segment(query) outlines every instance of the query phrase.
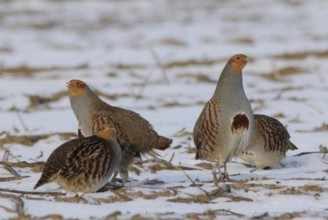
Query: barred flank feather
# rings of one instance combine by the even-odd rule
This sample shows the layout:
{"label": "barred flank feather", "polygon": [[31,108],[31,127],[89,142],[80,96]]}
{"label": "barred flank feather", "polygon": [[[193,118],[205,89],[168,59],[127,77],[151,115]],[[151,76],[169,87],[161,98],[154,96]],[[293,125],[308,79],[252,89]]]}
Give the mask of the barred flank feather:
{"label": "barred flank feather", "polygon": [[211,155],[215,151],[214,147],[218,145],[219,125],[219,115],[218,117],[219,110],[219,106],[217,101],[214,97],[208,101],[203,110],[196,123],[194,130],[194,139],[196,147],[196,155],[195,159],[206,159],[211,156],[204,156],[207,155]]}

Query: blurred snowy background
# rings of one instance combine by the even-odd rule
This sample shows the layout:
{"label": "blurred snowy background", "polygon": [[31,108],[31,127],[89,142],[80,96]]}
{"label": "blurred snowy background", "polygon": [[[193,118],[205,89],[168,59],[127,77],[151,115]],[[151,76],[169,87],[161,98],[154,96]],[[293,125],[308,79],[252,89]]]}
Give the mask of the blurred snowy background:
{"label": "blurred snowy background", "polygon": [[[142,0],[102,1],[9,0],[0,2],[0,153],[2,160],[0,170],[0,219],[16,217],[61,219],[66,218],[95,219],[109,218],[162,219],[230,219],[235,218],[316,219],[326,219],[328,215],[327,157],[317,153],[292,157],[300,152],[319,152],[319,145],[328,146],[328,27],[328,1],[274,0],[259,1],[245,0],[216,0],[200,1],[158,0],[150,1]],[[157,179],[156,184],[127,188],[119,190],[126,198],[112,192],[89,194],[77,199],[73,194],[55,194],[61,191],[55,183],[40,187],[39,192],[53,192],[54,194],[31,194],[32,189],[42,170],[42,163],[55,148],[76,133],[77,123],[69,104],[65,83],[74,78],[84,80],[109,103],[136,111],[151,122],[159,133],[174,139],[172,148],[160,154],[162,159],[172,162],[170,166],[147,157],[131,171],[131,177],[138,180]],[[292,141],[299,147],[298,151],[290,152],[281,165],[253,173],[236,159],[228,165],[229,172],[238,183],[223,184],[219,191],[213,186],[209,163],[194,160],[194,146],[191,134],[195,122],[204,104],[212,95],[219,75],[228,58],[237,53],[245,53],[251,60],[243,71],[245,89],[255,112],[275,117],[288,127]],[[183,170],[207,192],[209,196],[197,187],[177,167]],[[28,193],[14,192],[9,190],[19,190]]]}

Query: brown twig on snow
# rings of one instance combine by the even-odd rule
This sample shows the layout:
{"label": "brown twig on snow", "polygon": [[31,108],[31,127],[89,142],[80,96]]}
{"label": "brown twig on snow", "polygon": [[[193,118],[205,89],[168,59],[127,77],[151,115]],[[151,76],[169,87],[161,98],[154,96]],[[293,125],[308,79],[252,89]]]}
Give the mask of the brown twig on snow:
{"label": "brown twig on snow", "polygon": [[322,145],[321,146],[320,144],[319,149],[321,153],[325,153],[324,154],[322,159],[324,159],[326,155],[328,152],[328,151],[327,147],[326,147]]}
{"label": "brown twig on snow", "polygon": [[324,154],[323,156],[323,160],[324,158],[328,152],[328,151],[327,147],[326,147],[322,145],[319,146],[319,151],[303,152],[302,152],[298,154],[292,156],[301,156],[309,154],[323,153]]}
{"label": "brown twig on snow", "polygon": [[141,98],[144,90],[146,86],[149,82],[150,78],[152,74],[150,73],[149,73],[144,80],[144,82],[140,88],[140,89],[137,95],[136,96],[136,101]]}
{"label": "brown twig on snow", "polygon": [[[162,63],[159,57],[154,49],[152,49],[150,50],[151,54],[155,60],[157,65],[158,65],[161,70],[164,82],[168,84],[169,82],[168,76],[166,70],[166,68]],[[140,90],[136,96],[136,100],[138,100],[142,95],[145,88],[148,84],[152,75],[152,73],[150,73],[145,77],[144,82],[140,88]]]}
{"label": "brown twig on snow", "polygon": [[155,60],[157,65],[160,67],[164,81],[165,81],[165,83],[169,84],[169,81],[167,73],[166,68],[161,61],[158,55],[154,49],[152,48],[151,47],[150,51],[152,55]]}
{"label": "brown twig on snow", "polygon": [[174,151],[171,156],[171,157],[168,162],[171,164],[172,161],[175,155]]}
{"label": "brown twig on snow", "polygon": [[66,193],[54,192],[42,192],[30,191],[26,191],[16,190],[0,188],[0,191],[3,192],[7,192],[20,194],[25,195],[40,195],[57,196],[61,196],[66,195]]}
{"label": "brown twig on snow", "polygon": [[206,195],[210,202],[211,199],[212,201],[211,195],[205,190],[197,184],[196,184],[194,180],[192,180],[190,176],[182,169],[178,168],[180,167],[175,167],[176,169],[180,171],[188,178],[191,183],[195,186]]}
{"label": "brown twig on snow", "polygon": [[218,212],[223,212],[233,215],[240,217],[244,217],[245,215],[231,211],[232,210],[222,209],[215,209],[217,210],[213,210],[211,211]]}
{"label": "brown twig on snow", "polygon": [[2,160],[3,161],[8,161],[9,157],[10,156],[14,158],[18,158],[16,156],[11,153],[9,149],[8,150],[5,146],[4,147],[2,143],[0,143],[0,150],[1,148],[4,152],[4,154]]}
{"label": "brown twig on snow", "polygon": [[122,198],[126,201],[132,201],[133,199],[118,192],[114,190],[110,189],[107,190],[118,196]]}
{"label": "brown twig on snow", "polygon": [[178,167],[171,164],[171,160],[172,160],[174,155],[173,154],[170,160],[170,162],[166,161],[167,160],[157,158],[153,158],[149,160],[146,161],[154,161],[164,164],[166,166],[172,167],[177,170],[182,172],[193,185],[195,186],[206,195],[209,200],[211,200],[211,195],[205,190],[197,184],[195,182],[184,170]]}
{"label": "brown twig on snow", "polygon": [[5,165],[12,167],[27,168],[25,167],[33,168],[34,166],[38,166],[43,165],[46,163],[44,162],[37,162],[29,163],[25,161],[16,162],[12,162],[0,161],[0,164]]}
{"label": "brown twig on snow", "polygon": [[12,209],[2,206],[0,206],[2,208],[8,212],[13,213],[17,213],[19,217],[20,216],[24,216],[25,215],[24,204],[23,200],[22,200],[21,196],[18,196],[10,194],[0,193],[0,197],[3,198],[8,198],[14,200],[15,204],[15,209],[16,210]]}
{"label": "brown twig on snow", "polygon": [[12,177],[0,177],[0,182],[12,181],[17,180],[18,180],[30,177],[31,176],[16,176]]}
{"label": "brown twig on snow", "polygon": [[17,177],[21,176],[15,169],[10,166],[6,164],[3,165],[6,170],[13,175]]}
{"label": "brown twig on snow", "polygon": [[26,124],[21,116],[19,111],[16,111],[17,116],[25,131],[28,132],[29,130]]}

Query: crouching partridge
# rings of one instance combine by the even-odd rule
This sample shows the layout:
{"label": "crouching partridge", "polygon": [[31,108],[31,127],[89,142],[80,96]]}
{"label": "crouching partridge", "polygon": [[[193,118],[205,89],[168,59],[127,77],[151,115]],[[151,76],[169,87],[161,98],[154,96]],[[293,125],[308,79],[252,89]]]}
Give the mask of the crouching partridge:
{"label": "crouching partridge", "polygon": [[[210,100],[206,103],[204,108],[195,124],[193,134],[193,138],[196,148],[196,159],[204,159],[215,162],[219,170],[219,180],[222,181],[230,180],[227,171],[227,163],[236,153],[240,148],[245,151],[252,134],[254,121],[252,110],[243,88],[242,77],[242,71],[247,63],[247,56],[242,54],[238,54],[233,56],[229,59],[222,72],[218,81],[214,94]],[[224,173],[222,174],[220,170],[220,165],[224,164]],[[213,172],[215,185],[217,184],[215,172],[214,174]]]}
{"label": "crouching partridge", "polygon": [[95,192],[106,184],[114,172],[117,166],[120,164],[122,155],[120,146],[114,138],[115,137],[114,132],[109,125],[104,125],[92,136],[73,139],[61,145],[51,153],[46,163],[41,176],[34,188],[35,189],[47,183],[55,181],[67,191],[72,192],[82,192],[84,193]]}
{"label": "crouching partridge", "polygon": [[249,147],[244,152],[243,150],[238,153],[239,157],[243,160],[251,164],[255,164],[257,166],[251,172],[265,167],[269,167],[273,165],[277,164],[285,157],[287,150],[294,150],[298,149],[290,140],[290,135],[287,130],[279,121],[274,118],[264,115],[254,114],[254,128],[253,135],[249,144]]}
{"label": "crouching partridge", "polygon": [[[140,154],[148,153],[154,149],[165,150],[171,145],[172,139],[161,136],[156,132],[148,121],[135,112],[125,109],[107,104],[102,100],[90,89],[86,83],[80,80],[71,80],[68,84],[69,97],[72,109],[78,121],[78,131],[84,136],[91,136],[93,133],[92,128],[96,123],[106,124],[106,120],[111,120],[115,125],[117,130],[121,131],[118,137],[118,141],[122,148],[122,161],[119,167],[119,172],[122,178],[123,184],[129,176],[127,170],[135,157],[140,157]],[[121,144],[122,139],[127,144]]]}

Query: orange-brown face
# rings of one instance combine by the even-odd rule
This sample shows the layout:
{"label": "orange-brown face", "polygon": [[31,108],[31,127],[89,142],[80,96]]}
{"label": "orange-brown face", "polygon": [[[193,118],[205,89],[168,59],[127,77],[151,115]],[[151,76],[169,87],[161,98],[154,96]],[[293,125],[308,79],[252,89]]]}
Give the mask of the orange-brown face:
{"label": "orange-brown face", "polygon": [[239,54],[232,56],[229,60],[230,64],[231,62],[231,67],[233,71],[237,72],[241,72],[243,68],[244,68],[247,63],[247,56],[243,54]]}
{"label": "orange-brown face", "polygon": [[113,138],[113,134],[112,129],[109,124],[106,124],[102,125],[99,129],[98,127],[98,131],[95,132],[95,134],[104,138],[111,139]]}
{"label": "orange-brown face", "polygon": [[77,80],[73,79],[74,80],[70,80],[67,84],[68,89],[70,96],[77,96],[83,94],[85,91],[86,84],[82,81],[81,80]]}

